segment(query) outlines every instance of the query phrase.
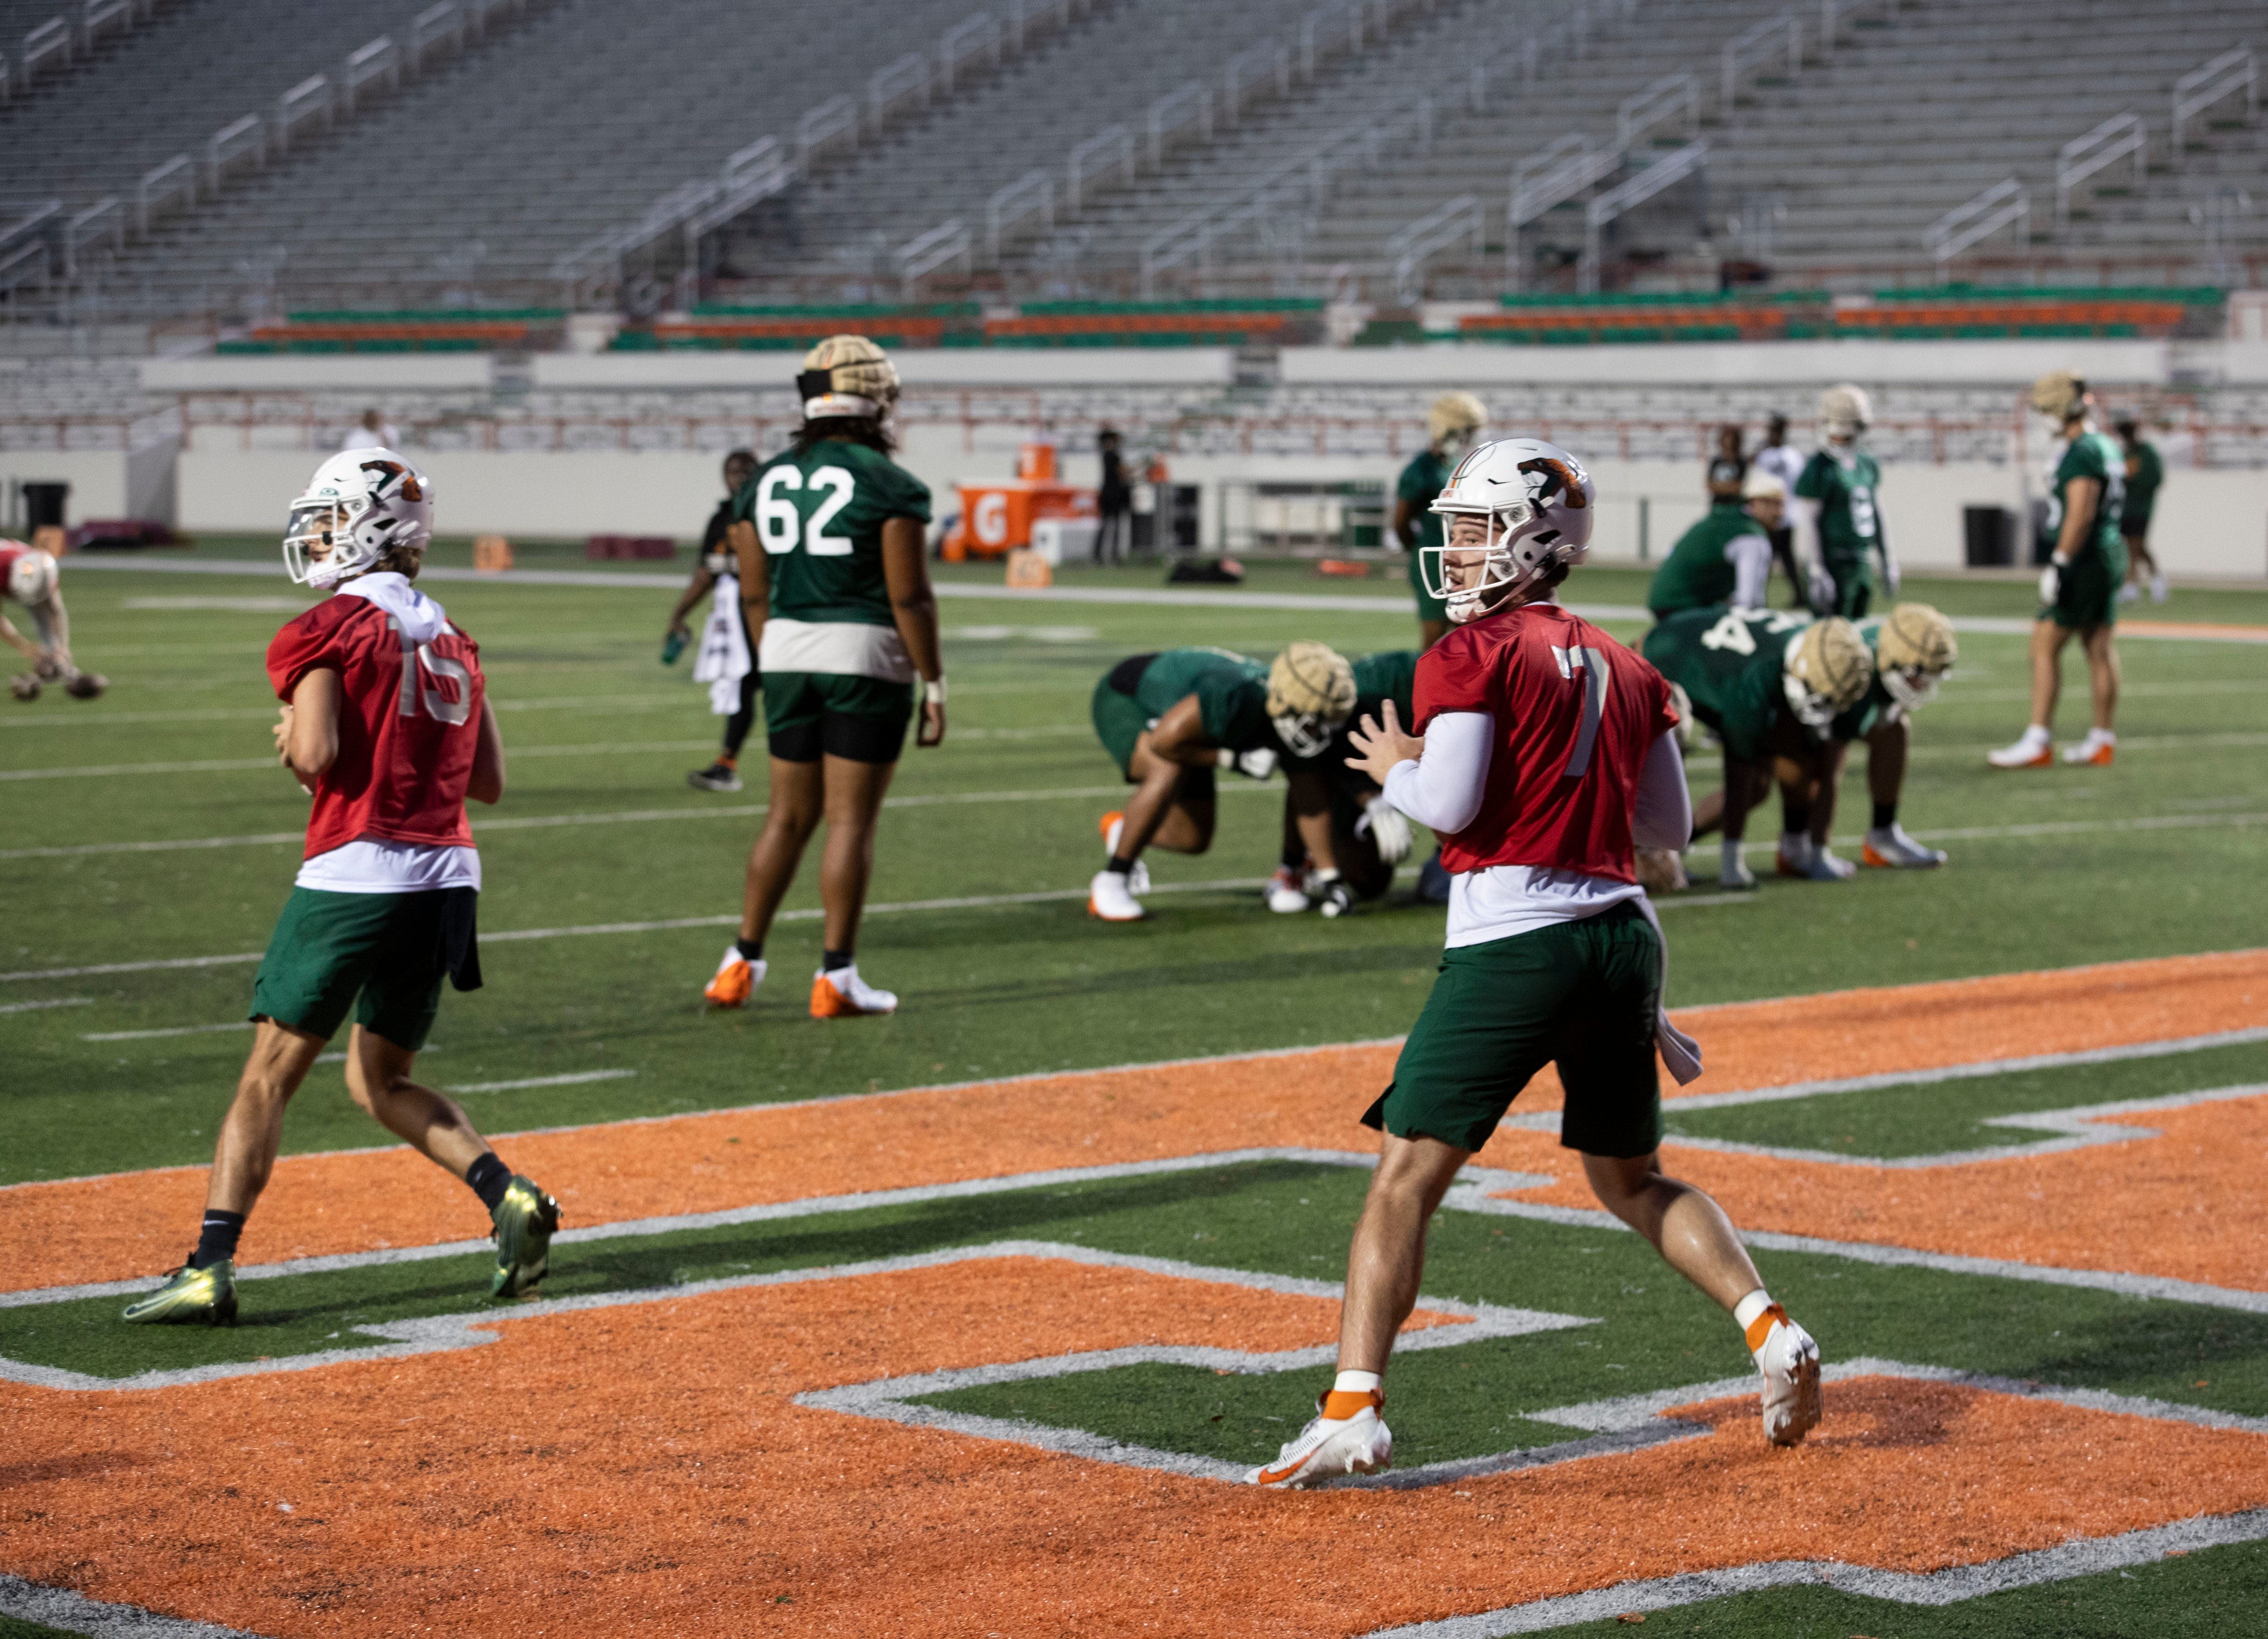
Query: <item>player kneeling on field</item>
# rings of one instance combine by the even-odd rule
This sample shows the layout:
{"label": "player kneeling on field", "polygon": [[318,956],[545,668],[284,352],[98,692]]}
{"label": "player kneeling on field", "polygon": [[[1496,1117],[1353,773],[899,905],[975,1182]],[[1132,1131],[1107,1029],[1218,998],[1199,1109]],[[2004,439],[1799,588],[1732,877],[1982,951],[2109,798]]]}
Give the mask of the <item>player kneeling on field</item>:
{"label": "player kneeling on field", "polygon": [[[1401,650],[1359,657],[1348,668],[1354,700],[1347,720],[1335,728],[1326,727],[1329,712],[1286,712],[1274,717],[1286,780],[1282,859],[1264,892],[1270,911],[1292,915],[1318,905],[1327,918],[1344,914],[1356,902],[1378,898],[1391,886],[1395,867],[1411,849],[1410,823],[1359,771],[1348,767],[1352,720],[1378,714],[1391,701],[1408,720],[1418,650]],[[1271,705],[1290,702],[1292,682],[1288,677],[1280,694],[1276,677],[1307,651],[1331,653],[1319,643],[1293,644],[1271,670]]]}
{"label": "player kneeling on field", "polygon": [[1930,605],[1902,602],[1887,615],[1858,621],[1855,627],[1874,657],[1874,681],[1859,702],[1836,715],[1830,726],[1828,766],[1778,761],[1785,819],[1777,867],[1783,875],[1808,876],[1815,861],[1827,857],[1841,771],[1852,742],[1864,740],[1868,749],[1868,781],[1873,813],[1862,843],[1861,862],[1876,868],[1933,868],[1945,863],[1946,853],[1917,842],[1899,823],[1897,811],[1909,755],[1911,714],[1936,696],[1940,683],[1958,657],[1951,621]]}
{"label": "player kneeling on field", "polygon": [[[1282,750],[1274,718],[1303,714],[1320,733],[1337,727],[1354,701],[1345,661],[1321,644],[1296,644],[1270,666],[1221,648],[1188,647],[1130,657],[1100,679],[1090,703],[1096,734],[1128,782],[1137,786],[1123,809],[1103,815],[1100,826],[1108,860],[1090,881],[1089,913],[1107,921],[1134,921],[1146,915],[1138,897],[1149,883],[1139,856],[1147,846],[1202,855],[1211,845],[1216,817],[1215,773],[1223,766],[1263,780],[1274,772]],[[1297,700],[1277,687],[1280,672],[1286,688],[1298,687]]]}
{"label": "player kneeling on field", "polygon": [[[1696,837],[1720,825],[1724,832],[1719,880],[1727,888],[1752,888],[1756,882],[1742,856],[1747,814],[1767,794],[1774,757],[1793,762],[1803,779],[1823,781],[1833,770],[1832,723],[1862,698],[1874,681],[1874,658],[1856,627],[1846,619],[1718,607],[1681,612],[1656,624],[1643,640],[1644,657],[1689,696],[1696,718],[1719,738],[1724,748],[1725,786],[1696,809]],[[1823,848],[1810,850],[1801,831],[1781,838],[1781,857],[1813,880],[1840,881],[1857,868]]]}
{"label": "player kneeling on field", "polygon": [[1453,883],[1441,971],[1384,1092],[1362,1119],[1382,1131],[1381,1155],[1350,1252],[1336,1380],[1302,1433],[1249,1478],[1261,1486],[1300,1486],[1391,1466],[1382,1384],[1391,1348],[1418,1295],[1427,1224],[1463,1163],[1489,1140],[1518,1094],[1544,1064],[1556,1062],[1565,1096],[1562,1144],[1578,1150],[1598,1199],[1738,1320],[1763,1374],[1764,1430],[1776,1443],[1796,1443],[1820,1419],[1819,1350],[1771,1299],[1731,1223],[1707,1194],[1660,1171],[1657,1043],[1682,1082],[1699,1074],[1699,1053],[1660,1012],[1665,942],[1633,875],[1633,845],[1678,846],[1691,817],[1668,685],[1653,666],[1556,602],[1556,588],[1584,555],[1595,508],[1591,478],[1566,452],[1535,439],[1484,444],[1467,457],[1433,506],[1452,521],[1446,546],[1430,549],[1452,630],[1418,661],[1413,739],[1391,707],[1356,731],[1357,759],[1397,808],[1440,834]]}
{"label": "player kneeling on field", "polygon": [[504,751],[474,642],[413,585],[431,534],[431,486],[405,459],[379,447],[332,456],[293,505],[283,552],[292,580],[335,594],[284,625],[269,646],[268,673],[283,705],[275,734],[280,760],[313,797],[304,861],[255,979],[250,1012],[258,1033],[217,1141],[200,1239],[184,1267],[123,1311],[126,1321],[228,1323],[238,1309],[233,1260],[240,1232],[274,1166],[286,1105],[351,1008],[345,1079],[350,1096],[384,1126],[468,1185],[489,1211],[497,1251],[490,1290],[500,1297],[526,1292],[544,1277],[559,1208],[530,1178],[512,1173],[452,1098],[410,1078],[438,1010],[445,975],[460,992],[480,986],[475,917],[482,869],[465,815],[465,798],[494,804],[504,789]]}
{"label": "player kneeling on field", "polygon": [[55,558],[39,548],[12,540],[0,539],[0,591],[24,607],[33,618],[39,635],[36,641],[23,636],[0,611],[0,638],[32,661],[33,670],[11,679],[11,692],[18,701],[37,700],[45,683],[60,682],[67,693],[77,698],[96,698],[108,686],[106,677],[80,670],[72,661],[69,637],[69,621],[60,585],[60,571]]}

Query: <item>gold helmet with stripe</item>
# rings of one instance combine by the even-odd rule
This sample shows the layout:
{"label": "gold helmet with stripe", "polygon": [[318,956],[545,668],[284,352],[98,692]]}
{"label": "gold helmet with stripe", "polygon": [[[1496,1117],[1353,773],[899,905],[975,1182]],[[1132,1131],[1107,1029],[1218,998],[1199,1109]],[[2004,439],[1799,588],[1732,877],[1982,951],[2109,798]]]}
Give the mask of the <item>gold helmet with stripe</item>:
{"label": "gold helmet with stripe", "polygon": [[1264,707],[1280,740],[1292,755],[1305,758],[1318,756],[1328,747],[1333,733],[1351,717],[1358,696],[1351,663],[1331,647],[1317,640],[1295,640],[1270,663]]}
{"label": "gold helmet with stripe", "polygon": [[1811,622],[1786,650],[1783,661],[1785,694],[1792,709],[1807,727],[1822,732],[1832,719],[1858,703],[1874,679],[1874,656],[1853,623],[1837,616]]}
{"label": "gold helmet with stripe", "polygon": [[1896,604],[1881,624],[1875,640],[1876,670],[1885,690],[1903,708],[1914,710],[1935,698],[1941,679],[1957,661],[1957,645],[1950,620],[1933,606],[1916,602]]}

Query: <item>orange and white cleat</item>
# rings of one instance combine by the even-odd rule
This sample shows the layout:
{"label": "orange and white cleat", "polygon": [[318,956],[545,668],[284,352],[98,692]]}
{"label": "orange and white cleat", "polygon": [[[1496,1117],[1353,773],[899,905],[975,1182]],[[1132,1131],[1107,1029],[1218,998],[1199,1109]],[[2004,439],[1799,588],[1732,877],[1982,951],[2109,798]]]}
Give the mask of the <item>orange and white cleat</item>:
{"label": "orange and white cleat", "polygon": [[1861,858],[1867,867],[1877,868],[1933,868],[1944,865],[1948,856],[1943,851],[1929,848],[1915,840],[1895,821],[1888,827],[1871,829],[1866,833]]}
{"label": "orange and white cleat", "polygon": [[[1114,810],[1102,815],[1098,828],[1103,838],[1106,853],[1116,857],[1123,829],[1124,816],[1123,811]],[[1128,874],[1129,891],[1138,896],[1149,890],[1151,882],[1145,861],[1136,860]]]}
{"label": "orange and white cleat", "polygon": [[2115,751],[2115,736],[2105,736],[2099,731],[2091,731],[2084,740],[2063,749],[2062,759],[2066,764],[2104,767],[2113,764]]}
{"label": "orange and white cleat", "polygon": [[2021,739],[2009,746],[1988,752],[1987,761],[1991,766],[2001,769],[2038,768],[2051,766],[2053,761],[2050,736],[2045,730],[2035,727],[2028,729]]}
{"label": "orange and white cleat", "polygon": [[1129,875],[1106,869],[1094,875],[1090,882],[1088,912],[1093,917],[1109,922],[1130,922],[1144,919],[1147,912],[1134,894]]}
{"label": "orange and white cleat", "polygon": [[886,1015],[895,1011],[899,1002],[895,993],[869,986],[859,978],[855,963],[832,971],[822,970],[815,974],[809,1004],[812,1017],[828,1019]]}
{"label": "orange and white cleat", "polygon": [[1317,1414],[1295,1439],[1284,1444],[1276,1463],[1251,1470],[1247,1482],[1261,1487],[1301,1488],[1334,1478],[1381,1472],[1391,1468],[1392,1435],[1382,1419],[1383,1394],[1373,1390],[1361,1393],[1332,1391],[1318,1397]]}
{"label": "orange and white cleat", "polygon": [[769,964],[762,958],[752,963],[740,955],[736,947],[728,947],[715,974],[704,988],[704,999],[714,1007],[736,1008],[743,1006],[763,980]]}
{"label": "orange and white cleat", "polygon": [[1769,1443],[1784,1446],[1797,1445],[1819,1421],[1822,1414],[1820,1347],[1803,1328],[1793,1322],[1780,1305],[1773,1303],[1749,1324],[1746,1335],[1764,1380],[1760,1404],[1764,1430]]}

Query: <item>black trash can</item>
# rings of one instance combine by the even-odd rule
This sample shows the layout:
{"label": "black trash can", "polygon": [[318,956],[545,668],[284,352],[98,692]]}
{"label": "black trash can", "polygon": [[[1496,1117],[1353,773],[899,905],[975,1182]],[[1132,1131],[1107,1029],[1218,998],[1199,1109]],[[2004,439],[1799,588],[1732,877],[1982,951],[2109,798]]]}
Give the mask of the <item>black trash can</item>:
{"label": "black trash can", "polygon": [[2004,567],[2014,565],[2014,518],[2012,510],[2005,506],[1972,506],[1963,508],[1965,562],[1969,567]]}
{"label": "black trash can", "polygon": [[21,486],[26,516],[26,528],[28,534],[44,527],[63,528],[70,484],[59,482],[26,482]]}

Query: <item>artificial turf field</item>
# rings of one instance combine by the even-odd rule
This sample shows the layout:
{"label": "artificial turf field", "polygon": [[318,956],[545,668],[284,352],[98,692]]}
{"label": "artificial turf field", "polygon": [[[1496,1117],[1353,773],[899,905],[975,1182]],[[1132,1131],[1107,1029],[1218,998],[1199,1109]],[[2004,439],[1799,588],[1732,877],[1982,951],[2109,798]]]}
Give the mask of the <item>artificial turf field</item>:
{"label": "artificial turf field", "polygon": [[[946,746],[906,755],[882,831],[861,969],[906,999],[891,1020],[820,1024],[803,1012],[817,891],[808,868],[769,946],[774,977],[744,1013],[704,1015],[697,993],[728,934],[762,787],[719,797],[682,785],[714,743],[703,691],[655,663],[666,590],[445,581],[430,587],[480,642],[512,760],[504,802],[482,813],[485,990],[446,1000],[425,1067],[567,1210],[542,1301],[484,1303],[476,1202],[369,1125],[322,1067],[294,1104],[277,1178],[245,1239],[244,1322],[220,1333],[127,1330],[114,1311],[192,1241],[212,1132],[240,1061],[253,961],[289,888],[305,801],[268,757],[264,641],[306,600],[252,545],[245,575],[65,572],[77,650],[113,690],[0,711],[7,1144],[0,1151],[2,1405],[0,1611],[94,1632],[115,1603],[252,1632],[1387,1633],[1577,1632],[1639,1612],[1668,1634],[1932,1635],[2242,1632],[2268,1584],[2268,978],[2257,829],[2268,816],[2268,594],[2184,590],[2143,618],[2216,634],[2130,639],[2116,765],[1995,774],[1981,760],[2025,718],[2022,637],[1967,630],[1958,673],[1919,720],[1903,818],[1954,855],[1946,870],[1668,899],[1672,999],[1711,1067],[1670,1108],[1670,1167],[1706,1184],[1757,1237],[1766,1279],[1844,1370],[1805,1448],[1762,1446],[1736,1331],[1634,1240],[1591,1213],[1538,1085],[1437,1222],[1421,1316],[1390,1382],[1399,1484],[1278,1496],[1222,1483],[1293,1433],[1322,1383],[1367,1135],[1356,1126],[1431,982],[1440,918],[1406,896],[1337,922],[1269,916],[1254,890],[1275,859],[1280,786],[1224,779],[1219,839],[1204,859],[1154,856],[1151,922],[1104,928],[1081,905],[1116,776],[1086,725],[1094,680],[1124,654],[1186,642],[1267,653],[1299,636],[1359,653],[1410,641],[1392,580],[1348,587],[1267,565],[1239,606],[952,597],[943,606],[954,702]],[[2022,584],[1916,580],[1907,593],[1988,623],[2029,616]],[[1595,568],[1570,582],[1577,604],[1635,605],[1642,577]],[[1150,570],[1064,575],[1062,590],[1157,590]],[[1859,750],[1837,834],[1864,823]],[[1356,599],[1317,609],[1268,607],[1281,594]],[[2076,658],[2061,722],[2084,724]]]}

